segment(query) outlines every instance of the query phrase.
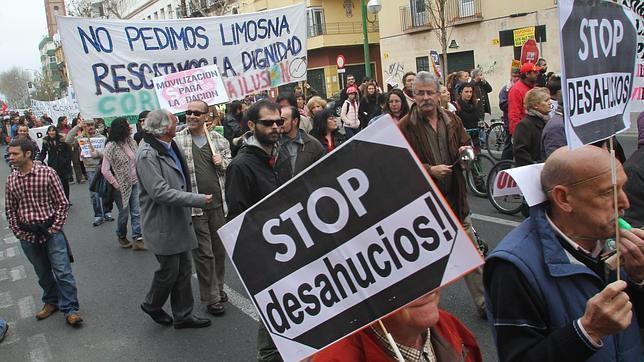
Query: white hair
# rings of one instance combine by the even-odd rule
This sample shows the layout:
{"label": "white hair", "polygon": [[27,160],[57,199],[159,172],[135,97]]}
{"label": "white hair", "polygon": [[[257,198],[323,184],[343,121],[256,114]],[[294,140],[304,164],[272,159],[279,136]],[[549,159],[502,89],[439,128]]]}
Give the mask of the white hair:
{"label": "white hair", "polygon": [[145,119],[143,126],[144,131],[158,137],[167,134],[169,126],[171,125],[170,113],[165,110],[154,110],[149,113]]}
{"label": "white hair", "polygon": [[422,71],[417,73],[411,90],[415,91],[417,85],[420,84],[427,84],[434,85],[437,91],[441,90],[440,89],[440,81],[438,77],[431,73],[426,71]]}

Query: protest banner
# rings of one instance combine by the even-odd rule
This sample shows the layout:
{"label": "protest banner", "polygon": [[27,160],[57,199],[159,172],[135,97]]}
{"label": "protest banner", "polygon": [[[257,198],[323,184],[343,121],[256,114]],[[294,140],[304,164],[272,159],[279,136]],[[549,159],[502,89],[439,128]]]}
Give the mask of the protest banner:
{"label": "protest banner", "polygon": [[70,120],[79,113],[79,107],[75,100],[70,96],[52,101],[45,101],[31,100],[31,107],[32,111],[37,117],[41,117],[45,114],[52,118],[54,125],[57,125],[59,117],[64,116],[68,117]]}
{"label": "protest banner", "polygon": [[208,66],[197,68],[153,78],[155,90],[161,107],[168,110],[173,113],[179,113],[187,110],[188,103],[198,100],[206,102],[209,106],[228,102],[229,98],[218,70],[216,66]]}
{"label": "protest banner", "polygon": [[44,126],[42,127],[34,128],[30,128],[29,131],[29,135],[32,140],[36,141],[37,144],[40,149],[42,149],[42,145],[43,139],[47,134],[47,130],[49,126]]}
{"label": "protest banner", "polygon": [[535,27],[524,27],[526,28],[522,28],[513,30],[514,46],[515,47],[522,47],[528,39],[535,39]]}
{"label": "protest banner", "polygon": [[377,121],[217,231],[246,289],[285,361],[300,360],[441,286],[449,283],[482,264],[481,257],[448,205],[391,118],[386,116]]}
{"label": "protest banner", "polygon": [[630,128],[630,100],[634,85],[633,76],[637,51],[637,36],[635,22],[631,11],[619,4],[609,1],[588,2],[568,0],[561,0],[559,6],[562,72],[561,76],[564,116],[567,140],[569,147],[574,148],[605,139]]}
{"label": "protest banner", "polygon": [[70,17],[57,17],[57,22],[70,75],[75,87],[77,99],[82,113],[85,117],[103,118],[137,114],[145,110],[152,110],[161,108],[154,91],[153,78],[177,72],[216,64],[223,77],[227,93],[231,99],[241,99],[246,95],[288,83],[306,80],[307,66],[306,3],[296,5],[254,13],[172,20],[154,20],[124,21],[120,20]]}
{"label": "protest banner", "polygon": [[[91,148],[89,143],[86,138],[78,138],[78,142],[80,146],[80,153],[82,157],[87,158],[91,158]],[[94,137],[89,139],[92,145],[95,150],[100,151],[104,150],[106,138],[102,137]]]}
{"label": "protest banner", "polygon": [[633,11],[636,23],[637,35],[637,66],[634,78],[634,86],[631,98],[631,113],[639,113],[644,111],[644,2],[641,0],[622,0],[621,4]]}
{"label": "protest banner", "polygon": [[437,77],[442,78],[441,62],[440,57],[440,56],[437,51],[431,49],[430,54],[430,58],[431,66],[432,70]]}

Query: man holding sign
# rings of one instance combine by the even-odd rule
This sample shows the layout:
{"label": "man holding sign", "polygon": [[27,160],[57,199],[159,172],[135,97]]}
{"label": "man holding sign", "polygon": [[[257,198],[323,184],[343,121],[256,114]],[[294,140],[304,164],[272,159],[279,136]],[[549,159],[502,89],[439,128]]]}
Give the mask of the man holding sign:
{"label": "man holding sign", "polygon": [[[541,176],[542,187],[549,202],[531,207],[530,217],[504,238],[487,259],[484,274],[484,281],[487,293],[489,318],[495,337],[500,360],[560,361],[564,355],[566,361],[642,361],[638,322],[644,321],[644,231],[639,229],[621,230],[620,248],[623,260],[622,281],[616,281],[615,253],[604,241],[615,236],[610,159],[609,153],[598,147],[586,146],[573,151],[563,147],[554,152],[545,163]],[[621,214],[630,207],[628,200],[622,189],[627,177],[620,166],[617,175],[619,193],[617,206]]]}
{"label": "man holding sign", "polygon": [[205,101],[194,101],[189,103],[186,113],[187,128],[177,133],[175,140],[184,153],[193,193],[213,194],[213,202],[208,204],[203,208],[192,208],[192,219],[198,245],[192,252],[193,258],[198,279],[201,300],[206,306],[207,311],[214,315],[222,315],[225,310],[222,302],[227,301],[227,296],[223,289],[225,268],[225,249],[216,231],[225,224],[225,216],[227,212],[225,200],[225,171],[231,161],[229,142],[215,131],[207,132],[205,125],[208,115],[209,106]]}

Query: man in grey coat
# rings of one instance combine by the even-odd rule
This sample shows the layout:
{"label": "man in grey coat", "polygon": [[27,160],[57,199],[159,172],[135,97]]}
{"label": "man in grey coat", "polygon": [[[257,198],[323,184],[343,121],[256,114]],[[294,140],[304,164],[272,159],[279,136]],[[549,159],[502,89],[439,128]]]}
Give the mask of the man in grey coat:
{"label": "man in grey coat", "polygon": [[[136,169],[140,184],[140,199],[142,215],[142,228],[149,248],[155,255],[160,265],[159,269],[155,272],[151,287],[141,307],[155,322],[164,325],[174,324],[175,329],[207,327],[211,324],[210,320],[196,317],[192,314],[194,302],[191,287],[191,250],[197,247],[197,242],[191,219],[191,207],[203,208],[213,200],[211,195],[192,193],[188,168],[181,150],[173,140],[176,133],[177,118],[166,110],[157,110],[149,113],[144,126],[144,141],[139,148],[137,156]],[[169,295],[171,299],[171,306],[174,320],[162,308]]]}

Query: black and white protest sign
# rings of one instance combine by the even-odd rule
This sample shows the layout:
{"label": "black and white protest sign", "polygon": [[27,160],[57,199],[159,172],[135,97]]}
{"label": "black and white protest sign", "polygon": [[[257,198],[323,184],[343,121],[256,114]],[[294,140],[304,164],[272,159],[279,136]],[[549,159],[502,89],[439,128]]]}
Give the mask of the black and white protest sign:
{"label": "black and white protest sign", "polygon": [[387,117],[370,126],[314,165],[220,229],[219,234],[255,306],[285,360],[300,360],[427,293],[457,278],[482,264],[482,259],[393,121]]}
{"label": "black and white protest sign", "polygon": [[630,127],[630,100],[634,82],[634,74],[637,50],[637,37],[635,21],[630,10],[617,3],[599,0],[559,0],[562,71],[562,90],[568,145],[573,148],[608,138]]}

